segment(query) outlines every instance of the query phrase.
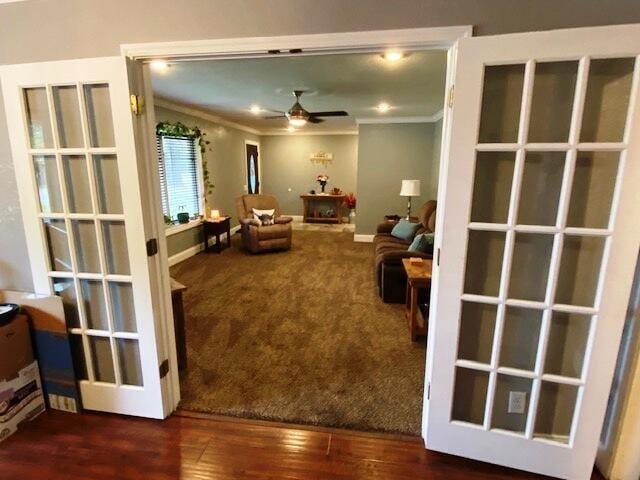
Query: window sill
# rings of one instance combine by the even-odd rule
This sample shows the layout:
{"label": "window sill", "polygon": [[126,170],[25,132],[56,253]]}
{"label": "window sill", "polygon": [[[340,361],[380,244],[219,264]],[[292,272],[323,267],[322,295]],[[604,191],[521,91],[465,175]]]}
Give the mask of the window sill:
{"label": "window sill", "polygon": [[166,227],[165,232],[165,236],[171,236],[190,229],[195,228],[203,224],[203,219],[194,219],[196,220],[191,220],[187,223],[183,224],[179,224],[173,225]]}

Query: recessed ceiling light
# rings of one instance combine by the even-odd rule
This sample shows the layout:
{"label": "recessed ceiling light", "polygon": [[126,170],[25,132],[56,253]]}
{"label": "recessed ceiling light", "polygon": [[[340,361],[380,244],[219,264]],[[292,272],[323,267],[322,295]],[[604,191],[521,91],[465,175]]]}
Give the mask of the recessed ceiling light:
{"label": "recessed ceiling light", "polygon": [[384,113],[388,112],[391,108],[391,107],[388,103],[384,102],[380,102],[376,107],[376,108],[380,113]]}
{"label": "recessed ceiling light", "polygon": [[398,61],[404,57],[404,55],[402,52],[395,50],[391,50],[386,52],[381,56],[386,60],[392,62]]}
{"label": "recessed ceiling light", "polygon": [[250,108],[251,114],[252,112],[255,116],[256,115],[262,112],[262,108],[260,106],[256,105],[252,105]]}
{"label": "recessed ceiling light", "polygon": [[169,68],[169,64],[166,60],[158,59],[159,60],[154,60],[150,62],[150,67],[155,71],[161,72],[165,71]]}
{"label": "recessed ceiling light", "polygon": [[297,131],[295,130],[297,129],[292,126],[288,126],[286,130],[291,133]]}

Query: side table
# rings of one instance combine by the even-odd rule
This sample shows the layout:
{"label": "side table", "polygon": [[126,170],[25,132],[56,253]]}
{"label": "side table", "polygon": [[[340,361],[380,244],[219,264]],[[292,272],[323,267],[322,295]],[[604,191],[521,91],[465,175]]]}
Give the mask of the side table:
{"label": "side table", "polygon": [[427,289],[431,287],[432,265],[432,259],[424,259],[419,263],[411,263],[409,258],[402,258],[403,266],[407,275],[407,288],[405,308],[405,316],[408,322],[409,333],[412,341],[416,340],[418,336],[424,336],[427,332],[427,321],[428,315],[419,312],[418,295],[420,289]]}
{"label": "side table", "polygon": [[226,233],[227,239],[227,247],[231,247],[230,221],[231,217],[226,216],[218,219],[205,219],[203,223],[204,251],[209,251],[208,244],[208,240],[211,235],[216,236],[216,252],[220,253],[223,248],[220,239],[220,234]]}

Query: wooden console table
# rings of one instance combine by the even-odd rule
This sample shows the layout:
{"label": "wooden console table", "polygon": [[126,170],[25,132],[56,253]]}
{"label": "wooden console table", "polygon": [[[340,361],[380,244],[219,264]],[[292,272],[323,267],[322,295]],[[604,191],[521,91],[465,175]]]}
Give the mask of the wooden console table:
{"label": "wooden console table", "polygon": [[[299,196],[303,201],[303,221],[306,222],[331,223],[343,223],[343,205],[345,201],[346,195],[342,194],[338,195],[326,194],[304,194]],[[331,217],[326,217],[320,216],[319,211],[314,208],[314,203],[321,203],[319,202],[334,203],[335,216]]]}
{"label": "wooden console table", "polygon": [[419,289],[430,288],[431,284],[432,270],[432,259],[423,259],[421,263],[411,263],[409,258],[403,258],[402,262],[407,275],[407,289],[405,309],[405,315],[407,319],[411,340],[415,341],[419,336],[427,334],[428,306],[423,312],[420,308],[418,300],[418,293]]}

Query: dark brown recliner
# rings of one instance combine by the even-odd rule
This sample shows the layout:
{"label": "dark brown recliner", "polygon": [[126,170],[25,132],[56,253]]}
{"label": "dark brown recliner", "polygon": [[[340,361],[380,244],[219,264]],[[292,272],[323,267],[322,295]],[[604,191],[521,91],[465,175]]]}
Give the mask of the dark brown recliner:
{"label": "dark brown recliner", "polygon": [[[243,195],[237,199],[236,206],[241,228],[241,235],[244,248],[253,253],[278,250],[289,250],[292,242],[292,218],[280,215],[280,209],[277,199],[271,195],[255,194],[253,195]],[[274,225],[262,225],[261,221],[254,219],[253,208],[261,210],[267,210],[274,209]]]}
{"label": "dark brown recliner", "polygon": [[[378,225],[377,232],[374,238],[376,278],[379,295],[385,303],[404,303],[406,293],[406,275],[401,259],[413,257],[432,258],[432,254],[428,253],[408,252],[412,239],[405,241],[392,236],[391,232],[396,223],[383,223]],[[421,207],[418,217],[418,222],[422,225],[415,234],[428,233],[433,233],[435,229],[436,211],[437,202],[431,199]]]}

